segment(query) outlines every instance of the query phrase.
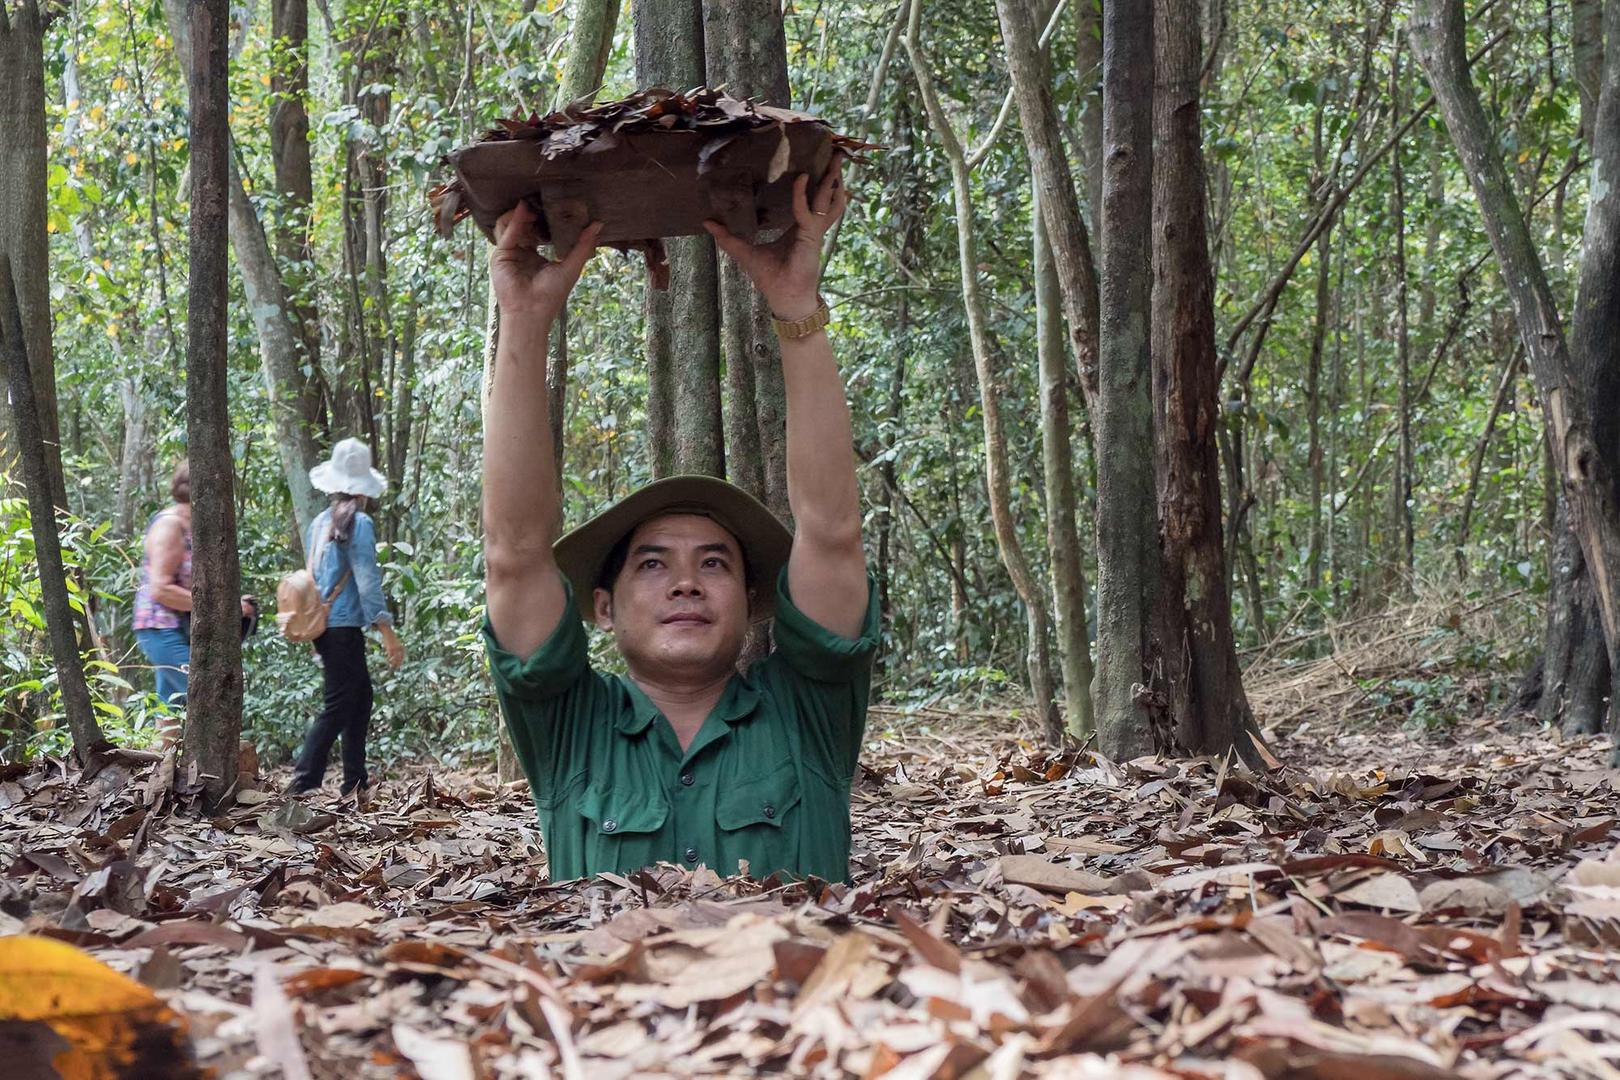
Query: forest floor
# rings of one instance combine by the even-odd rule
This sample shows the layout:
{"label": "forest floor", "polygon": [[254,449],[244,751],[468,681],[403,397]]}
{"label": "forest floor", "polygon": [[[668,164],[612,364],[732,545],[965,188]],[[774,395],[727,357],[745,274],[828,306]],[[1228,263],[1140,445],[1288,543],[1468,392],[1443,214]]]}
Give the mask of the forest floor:
{"label": "forest floor", "polygon": [[[0,767],[0,935],[37,934],[71,943],[153,988],[178,1021],[153,1000],[142,1021],[184,1026],[199,1063],[221,1076],[474,1078],[786,1074],[902,1078],[1047,1076],[1256,1077],[1620,1076],[1620,771],[1607,769],[1607,739],[1561,742],[1530,726],[1468,720],[1441,740],[1385,731],[1274,736],[1286,767],[1262,778],[1207,760],[1110,762],[1083,751],[1048,757],[1017,737],[1006,720],[879,717],[855,787],[852,885],[764,884],[669,868],[581,882],[547,883],[528,794],[471,774],[420,771],[388,783],[366,813],[319,801],[290,816],[272,796],[212,819],[165,812],[173,779],[116,765],[84,784],[55,765]],[[0,972],[18,993],[56,961],[0,937]]]}
{"label": "forest floor", "polygon": [[[1561,740],[1528,720],[1503,719],[1504,675],[1486,644],[1502,638],[1500,598],[1402,608],[1315,634],[1278,634],[1279,645],[1248,656],[1248,691],[1283,767],[1262,777],[1209,760],[1111,762],[1084,750],[1052,755],[1036,746],[1025,710],[874,709],[855,794],[851,884],[763,883],[665,867],[625,877],[549,883],[527,791],[482,774],[403,766],[363,812],[328,799],[285,805],[274,775],[222,816],[203,818],[171,765],[109,768],[87,782],[54,762],[0,767],[0,1041],[11,1076],[69,1043],[164,1063],[139,1076],[192,1075],[173,1063],[177,1039],[215,1076],[490,1078],[756,1074],[924,1078],[1044,1076],[1378,1078],[1537,1076],[1620,1078],[1620,770],[1610,769],[1608,739]],[[23,1029],[8,1023],[48,996],[57,1010],[112,1013]]]}

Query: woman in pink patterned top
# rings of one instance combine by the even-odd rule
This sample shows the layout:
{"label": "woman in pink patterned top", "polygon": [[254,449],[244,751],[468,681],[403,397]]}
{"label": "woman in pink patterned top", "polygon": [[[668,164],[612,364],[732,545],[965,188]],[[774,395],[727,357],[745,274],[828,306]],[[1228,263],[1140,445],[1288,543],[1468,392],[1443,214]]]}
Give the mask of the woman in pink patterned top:
{"label": "woman in pink patterned top", "polygon": [[191,591],[192,577],[190,480],[188,462],[180,461],[169,487],[173,504],[151,517],[147,526],[138,588],[135,596],[133,625],[138,644],[155,672],[158,698],[171,710],[185,705],[189,662],[189,639],[182,626],[182,615],[188,615],[192,607]]}

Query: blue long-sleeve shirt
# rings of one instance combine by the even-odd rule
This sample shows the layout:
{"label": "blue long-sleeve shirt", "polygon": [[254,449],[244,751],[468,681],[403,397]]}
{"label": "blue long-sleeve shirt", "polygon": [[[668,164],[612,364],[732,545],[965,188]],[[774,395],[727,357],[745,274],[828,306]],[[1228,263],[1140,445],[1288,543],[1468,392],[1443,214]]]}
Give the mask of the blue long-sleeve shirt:
{"label": "blue long-sleeve shirt", "polygon": [[[327,542],[320,554],[320,562],[314,569],[314,577],[322,596],[327,598],[346,569],[353,571],[333,602],[327,622],[328,627],[366,627],[379,622],[393,623],[382,590],[376,550],[375,528],[371,518],[363,512],[357,512],[353,520],[350,539],[345,543]],[[307,550],[314,552],[330,528],[331,514],[329,509],[320,513],[311,524],[307,540]]]}

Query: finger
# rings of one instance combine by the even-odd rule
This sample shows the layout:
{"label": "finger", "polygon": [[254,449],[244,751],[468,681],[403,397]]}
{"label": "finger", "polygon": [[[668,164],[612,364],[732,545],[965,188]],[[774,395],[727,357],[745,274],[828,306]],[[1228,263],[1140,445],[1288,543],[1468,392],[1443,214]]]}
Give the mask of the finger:
{"label": "finger", "polygon": [[819,185],[813,203],[813,210],[819,215],[825,215],[830,208],[834,194],[841,188],[840,180],[842,160],[842,154],[835,153],[828,168]]}
{"label": "finger", "polygon": [[815,228],[815,218],[808,203],[807,194],[809,174],[800,174],[795,181],[793,195],[793,211],[796,222],[801,227],[808,230]]}
{"label": "finger", "polygon": [[572,279],[577,279],[582,273],[585,266],[595,253],[596,241],[602,230],[603,222],[593,221],[582,230],[568,254],[561,260],[561,264]]}
{"label": "finger", "polygon": [[533,235],[533,227],[535,220],[535,213],[526,201],[520,200],[517,204],[498,219],[496,227],[496,248],[504,250],[517,250],[530,247],[537,247],[537,239]]}
{"label": "finger", "polygon": [[741,262],[751,245],[734,234],[721,223],[713,220],[704,220],[703,226],[715,240],[716,246],[729,256]]}

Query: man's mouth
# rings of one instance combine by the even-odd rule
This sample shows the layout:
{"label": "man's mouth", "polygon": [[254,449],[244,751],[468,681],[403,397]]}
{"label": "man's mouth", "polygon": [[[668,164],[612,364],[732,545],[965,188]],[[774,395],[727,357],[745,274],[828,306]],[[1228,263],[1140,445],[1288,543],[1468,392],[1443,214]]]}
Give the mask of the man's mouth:
{"label": "man's mouth", "polygon": [[664,625],[706,625],[711,621],[708,617],[696,612],[678,612],[665,617],[662,621]]}

